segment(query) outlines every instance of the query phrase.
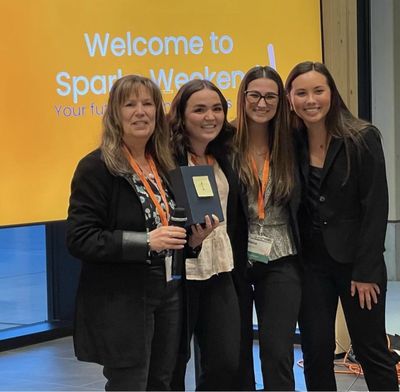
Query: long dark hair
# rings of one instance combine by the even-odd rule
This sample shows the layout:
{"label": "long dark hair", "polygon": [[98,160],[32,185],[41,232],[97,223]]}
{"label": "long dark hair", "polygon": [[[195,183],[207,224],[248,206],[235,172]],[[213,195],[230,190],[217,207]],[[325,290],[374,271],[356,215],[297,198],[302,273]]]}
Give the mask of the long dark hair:
{"label": "long dark hair", "polygon": [[235,166],[243,183],[254,192],[258,192],[258,183],[254,177],[250,160],[249,143],[249,129],[246,112],[245,92],[250,82],[257,79],[264,78],[270,79],[277,84],[279,97],[277,109],[275,116],[270,120],[266,127],[269,136],[270,164],[272,169],[272,193],[271,197],[274,202],[281,202],[285,201],[289,198],[294,187],[294,174],[293,143],[291,130],[289,126],[289,109],[282,80],[278,73],[272,68],[268,66],[257,66],[252,68],[247,72],[242,81],[239,88],[237,100],[237,117],[236,122],[237,132],[235,133],[234,142],[237,152],[235,160]]}
{"label": "long dark hair", "polygon": [[[371,127],[370,123],[354,116],[350,111],[344,102],[339,92],[335,82],[331,74],[325,65],[319,62],[306,61],[298,64],[292,69],[287,78],[285,86],[288,97],[290,97],[293,81],[299,76],[308,72],[313,71],[320,73],[325,77],[331,93],[331,101],[330,108],[326,116],[325,123],[326,128],[331,137],[344,139],[347,162],[347,173],[345,183],[350,173],[350,153],[351,145],[355,145],[358,150],[361,146],[365,147],[360,132],[366,128]],[[304,122],[293,110],[291,113],[291,121],[292,127],[296,130],[306,129]],[[380,135],[379,131],[375,128],[377,133]]]}
{"label": "long dark hair", "polygon": [[172,143],[176,155],[182,156],[188,151],[193,152],[188,134],[187,134],[184,123],[185,117],[185,111],[189,98],[195,93],[204,89],[208,89],[216,92],[220,99],[224,114],[224,122],[221,130],[217,137],[208,143],[206,150],[206,154],[210,154],[217,158],[220,156],[229,152],[234,129],[229,123],[227,119],[228,105],[226,99],[218,88],[211,82],[207,80],[194,79],[188,82],[181,87],[174,98],[171,104],[170,110],[167,117],[172,136]]}
{"label": "long dark hair", "polygon": [[[327,114],[325,124],[328,132],[334,137],[344,138],[348,137],[354,140],[357,140],[359,131],[371,125],[371,124],[354,116],[350,111],[344,102],[338,90],[335,82],[331,74],[325,65],[319,62],[306,61],[298,64],[292,69],[288,76],[285,84],[287,93],[290,95],[293,81],[299,76],[310,71],[315,71],[325,76],[326,80],[331,92],[331,103],[330,108]],[[296,114],[292,112],[291,121],[295,129],[305,128],[305,124]]]}

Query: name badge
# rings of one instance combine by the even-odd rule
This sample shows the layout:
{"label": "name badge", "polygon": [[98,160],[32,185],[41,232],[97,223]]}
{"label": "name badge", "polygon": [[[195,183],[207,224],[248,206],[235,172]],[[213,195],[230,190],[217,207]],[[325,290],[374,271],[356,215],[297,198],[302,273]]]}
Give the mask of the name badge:
{"label": "name badge", "polygon": [[248,257],[250,261],[255,261],[259,262],[268,263],[269,261],[269,255],[270,255],[273,243],[273,239],[267,237],[263,235],[251,233],[250,232],[248,242]]}

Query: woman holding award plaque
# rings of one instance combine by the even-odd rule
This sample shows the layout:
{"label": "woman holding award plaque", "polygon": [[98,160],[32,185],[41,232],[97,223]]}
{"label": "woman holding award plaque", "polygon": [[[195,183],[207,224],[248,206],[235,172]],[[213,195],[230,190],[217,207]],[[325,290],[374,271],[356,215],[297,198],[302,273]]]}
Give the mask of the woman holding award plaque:
{"label": "woman holding award plaque", "polygon": [[[75,354],[80,360],[98,363],[104,366],[103,373],[107,380],[105,390],[127,390],[132,391],[155,390],[169,390],[181,336],[182,314],[182,283],[178,280],[171,280],[171,250],[184,249],[186,242],[186,232],[184,228],[169,225],[170,217],[176,205],[166,175],[175,165],[170,149],[169,138],[160,89],[149,79],[135,75],[128,75],[114,82],[103,119],[103,133],[100,147],[83,158],[79,163],[72,181],[67,224],[67,245],[72,255],[82,260],[82,266],[76,304],[74,339]],[[195,233],[188,237],[188,245],[196,248],[213,228],[211,224],[199,233]]]}
{"label": "woman holding award plaque", "polygon": [[242,324],[242,338],[240,372],[241,390],[254,390],[254,375],[252,357],[252,337],[253,331],[252,314],[254,301],[257,314],[261,364],[264,384],[264,390],[294,390],[295,386],[293,371],[293,346],[301,293],[301,284],[299,263],[297,255],[298,243],[296,216],[299,197],[295,179],[293,143],[288,120],[288,105],[282,81],[277,72],[270,67],[257,66],[249,70],[242,81],[238,92],[235,143],[236,151],[234,163],[244,188],[243,197],[246,198],[248,228],[242,238],[247,248],[247,257],[240,259],[241,263],[235,266],[235,280],[239,296]]}
{"label": "woman holding award plaque", "polygon": [[[169,123],[172,135],[176,158],[180,166],[205,165],[212,166],[224,215],[219,225],[203,243],[202,248],[197,258],[187,258],[185,265],[186,269],[188,340],[195,334],[200,350],[200,373],[196,390],[231,390],[236,388],[236,379],[239,362],[240,328],[239,306],[231,274],[237,252],[235,241],[235,232],[239,210],[239,191],[238,182],[229,160],[228,156],[233,130],[227,120],[227,101],[215,85],[205,80],[193,80],[181,87],[171,105],[169,116]],[[186,347],[177,363],[172,389],[183,390],[186,365],[190,355],[187,341],[182,345]],[[202,226],[198,224],[196,230],[202,231]]]}

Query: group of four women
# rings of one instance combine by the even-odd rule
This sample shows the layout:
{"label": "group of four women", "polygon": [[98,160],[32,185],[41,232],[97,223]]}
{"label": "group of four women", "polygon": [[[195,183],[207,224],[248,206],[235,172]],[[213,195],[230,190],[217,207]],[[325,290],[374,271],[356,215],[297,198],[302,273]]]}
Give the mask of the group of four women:
{"label": "group of four women", "polygon": [[[300,325],[307,389],[312,390],[336,390],[333,364],[335,345],[335,315],[339,296],[342,303],[355,353],[364,371],[368,387],[373,390],[398,390],[395,363],[386,345],[385,322],[386,271],[383,256],[388,204],[385,167],[379,132],[371,125],[354,117],[345,105],[328,70],[322,63],[305,62],[297,65],[288,76],[285,88],[278,73],[270,67],[254,67],[244,76],[238,92],[237,117],[232,125],[227,120],[228,103],[215,84],[205,80],[193,80],[182,86],[173,100],[166,120],[160,90],[151,80],[138,76],[126,76],[113,83],[104,119],[101,146],[81,160],[73,178],[67,225],[67,242],[71,253],[83,261],[77,298],[74,342],[77,359],[102,364],[107,390],[183,390],[191,337],[195,335],[200,350],[200,373],[196,390],[255,390],[253,359],[253,302],[257,311],[261,366],[265,390],[294,390],[293,346],[296,321]],[[224,217],[206,216],[203,224],[192,225],[188,230],[169,224],[169,217],[176,206],[167,173],[176,166],[209,165],[213,168]],[[185,254],[185,272],[183,280],[170,279],[171,258],[176,249]]]}

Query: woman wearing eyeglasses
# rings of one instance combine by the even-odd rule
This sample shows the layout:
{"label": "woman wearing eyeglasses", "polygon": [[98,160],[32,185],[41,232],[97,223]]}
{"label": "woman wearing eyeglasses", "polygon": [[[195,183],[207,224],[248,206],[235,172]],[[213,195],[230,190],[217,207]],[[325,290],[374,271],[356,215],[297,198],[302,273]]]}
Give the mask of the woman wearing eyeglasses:
{"label": "woman wearing eyeglasses", "polygon": [[247,254],[242,259],[241,265],[235,266],[235,279],[241,308],[242,336],[240,377],[242,390],[254,390],[255,385],[252,358],[252,318],[253,300],[257,311],[261,363],[264,386],[264,390],[294,390],[295,386],[293,371],[293,346],[301,293],[301,284],[299,264],[297,256],[298,244],[298,233],[296,221],[296,214],[299,200],[299,191],[296,186],[293,157],[292,139],[288,119],[288,106],[281,78],[275,70],[269,67],[258,66],[249,70],[242,81],[238,92],[235,143],[237,150],[235,165],[244,189],[243,202],[247,208],[248,239],[245,234],[241,241],[247,241]]}

